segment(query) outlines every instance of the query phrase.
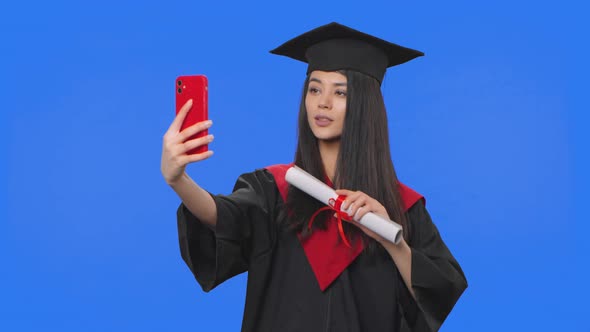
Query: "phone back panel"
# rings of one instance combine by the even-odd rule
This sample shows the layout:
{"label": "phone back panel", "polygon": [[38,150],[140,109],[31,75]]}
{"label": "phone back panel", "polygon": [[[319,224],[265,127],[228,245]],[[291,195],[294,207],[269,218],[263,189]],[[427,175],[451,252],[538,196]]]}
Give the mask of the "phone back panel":
{"label": "phone back panel", "polygon": [[[181,127],[181,131],[197,123],[208,119],[208,81],[205,75],[195,75],[191,76],[178,76],[175,82],[176,94],[176,115],[182,107],[190,98],[194,101],[191,109],[188,113]],[[189,151],[186,154],[192,154],[206,152],[208,148],[207,144],[200,147]],[[188,140],[208,135],[208,131],[204,130],[190,137]]]}

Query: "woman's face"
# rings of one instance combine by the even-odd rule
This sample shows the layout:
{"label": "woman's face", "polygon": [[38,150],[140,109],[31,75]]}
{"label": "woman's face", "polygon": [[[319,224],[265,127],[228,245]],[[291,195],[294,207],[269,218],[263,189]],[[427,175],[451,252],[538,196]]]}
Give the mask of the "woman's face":
{"label": "woman's face", "polygon": [[313,71],[310,75],[309,85],[306,93],[305,104],[307,112],[307,118],[310,128],[317,139],[322,140],[337,140],[340,138],[344,124],[346,110],[347,88],[347,78],[342,73],[336,72]]}

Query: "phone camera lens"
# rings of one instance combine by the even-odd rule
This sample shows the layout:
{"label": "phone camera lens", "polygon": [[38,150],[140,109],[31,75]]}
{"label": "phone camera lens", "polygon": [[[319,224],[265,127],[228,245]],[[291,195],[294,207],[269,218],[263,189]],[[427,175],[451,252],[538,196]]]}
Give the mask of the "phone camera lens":
{"label": "phone camera lens", "polygon": [[177,82],[178,86],[181,86],[182,85],[182,81],[180,80]]}
{"label": "phone camera lens", "polygon": [[179,87],[177,91],[179,92],[177,93],[182,93],[182,89],[180,88]]}

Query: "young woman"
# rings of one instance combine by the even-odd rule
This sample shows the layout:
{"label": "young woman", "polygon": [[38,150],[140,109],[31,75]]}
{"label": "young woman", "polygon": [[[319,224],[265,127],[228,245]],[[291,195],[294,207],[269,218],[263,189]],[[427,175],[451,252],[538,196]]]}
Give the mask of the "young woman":
{"label": "young woman", "polygon": [[[294,164],[336,188],[338,194],[346,197],[342,205],[343,210],[350,208],[351,219],[341,228],[333,211],[313,217],[322,204],[286,183],[284,178],[288,165],[275,165],[241,175],[230,195],[212,195],[197,185],[184,171],[187,164],[209,158],[212,152],[188,156],[185,152],[212,141],[212,136],[186,141],[193,134],[211,126],[211,121],[197,124],[181,132],[180,126],[191,105],[190,101],[183,107],[165,135],[162,156],[162,174],[183,201],[178,211],[178,229],[182,256],[204,290],[209,291],[232,276],[248,271],[247,295],[242,327],[243,331],[437,331],[467,285],[463,272],[444,243],[426,210],[423,197],[398,181],[391,161],[386,114],[380,85],[387,68],[410,60],[422,54],[335,23],[331,23],[308,32],[287,42],[271,52],[308,62],[308,75],[304,87],[299,116],[299,135]],[[370,211],[403,225],[403,240],[396,245],[354,222]]]}

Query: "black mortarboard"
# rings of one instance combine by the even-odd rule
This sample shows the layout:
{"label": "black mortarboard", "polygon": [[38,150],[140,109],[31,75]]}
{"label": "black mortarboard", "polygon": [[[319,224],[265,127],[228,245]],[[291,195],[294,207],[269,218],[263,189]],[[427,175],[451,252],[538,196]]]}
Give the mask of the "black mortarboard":
{"label": "black mortarboard", "polygon": [[389,42],[334,22],[309,31],[288,41],[270,52],[274,54],[285,56],[308,63],[307,74],[314,70],[331,71],[346,69],[354,70],[372,76],[381,83],[387,68],[404,63],[424,54],[424,53]]}

